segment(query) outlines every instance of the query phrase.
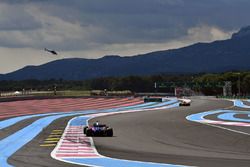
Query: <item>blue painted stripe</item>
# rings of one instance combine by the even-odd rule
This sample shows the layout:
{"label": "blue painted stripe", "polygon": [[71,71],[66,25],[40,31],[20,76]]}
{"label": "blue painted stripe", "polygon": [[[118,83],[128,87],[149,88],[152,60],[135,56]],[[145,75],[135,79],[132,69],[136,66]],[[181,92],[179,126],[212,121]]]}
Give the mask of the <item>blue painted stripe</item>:
{"label": "blue painted stripe", "polygon": [[175,104],[168,105],[164,107],[163,108],[163,109],[167,109],[172,108],[179,107],[179,102],[177,103],[173,103]]}
{"label": "blue painted stripe", "polygon": [[[51,113],[37,114],[21,116],[0,121],[0,130],[6,128],[15,124],[21,121],[26,120],[32,118],[43,116],[55,115],[60,114],[64,114],[71,113],[73,112],[57,112],[55,113]],[[117,111],[127,109],[134,109],[146,106],[156,104],[154,103],[150,103],[146,104],[146,103],[144,104],[137,105],[126,107],[122,107],[114,109],[107,110],[105,110],[109,112],[113,111]],[[95,112],[91,112],[91,110],[86,110],[85,113],[87,114],[96,113],[96,109],[95,111],[94,109]]]}
{"label": "blue painted stripe", "polygon": [[161,102],[152,106],[148,107],[145,108],[155,108],[165,106],[178,102],[178,100],[174,100],[176,99],[164,102]]}
{"label": "blue painted stripe", "polygon": [[156,103],[153,105],[142,107],[138,108],[141,109],[149,109],[161,107],[166,106],[167,109],[168,107],[167,106],[174,103],[178,104],[180,103],[175,103],[179,101],[175,100],[169,100],[171,101],[164,102]]}
{"label": "blue painted stripe", "polygon": [[79,158],[73,159],[75,158],[65,158],[64,160],[84,165],[100,167],[184,167],[181,165],[176,165],[159,163],[145,162],[134,161],[117,159],[105,157],[101,158],[84,158],[86,159]]}
{"label": "blue painted stripe", "polygon": [[241,100],[234,100],[234,106],[242,108],[250,108],[250,106],[245,105]]}
{"label": "blue painted stripe", "polygon": [[[225,113],[217,116],[219,117],[217,118],[224,120],[231,121],[246,122],[250,122],[250,119],[245,119],[237,118],[234,116],[238,114],[236,113]],[[244,114],[248,114],[250,113],[246,113]],[[249,118],[249,115],[248,116]]]}
{"label": "blue painted stripe", "polygon": [[178,100],[174,100],[176,99],[173,100],[162,102],[153,106],[154,107],[160,107],[172,104],[178,102]]}
{"label": "blue painted stripe", "polygon": [[43,118],[39,119],[28,126],[7,137],[1,140],[0,141],[0,156],[1,154],[0,164],[6,166],[6,167],[10,166],[12,166],[7,163],[7,159],[18,150],[33,139],[34,138],[45,128],[52,122],[57,119],[69,116],[79,115],[79,113],[70,113],[72,114],[67,114],[50,116]]}
{"label": "blue painted stripe", "polygon": [[193,114],[186,117],[187,120],[192,121],[199,122],[205,120],[204,117],[210,115],[220,113],[223,111],[224,112],[226,112],[226,110],[218,110],[214,111],[211,111],[199,113]]}
{"label": "blue painted stripe", "polygon": [[123,107],[111,109],[102,110],[104,111],[107,112],[112,112],[121,111],[133,109],[141,109],[153,106],[158,103],[155,102],[150,103],[140,104],[139,107],[137,105],[133,106]]}
{"label": "blue painted stripe", "polygon": [[21,116],[13,118],[8,119],[1,121],[0,122],[0,130],[4,128],[8,127],[17,123],[18,122],[28,119],[41,116],[55,115],[60,114],[68,113],[70,112],[65,112],[61,113],[57,112],[58,113],[53,113],[37,114],[29,115]]}
{"label": "blue painted stripe", "polygon": [[[88,119],[92,117],[86,115],[86,116],[77,117],[71,120],[70,122],[70,126],[85,126]],[[176,104],[169,105],[165,107],[165,109],[170,108],[179,107],[179,103],[174,103]],[[114,110],[106,110],[102,111],[102,113],[106,113],[115,112]],[[122,112],[121,110],[120,112]]]}
{"label": "blue painted stripe", "polygon": [[223,120],[231,121],[235,121],[246,122],[250,121],[250,120],[237,118],[233,117],[237,114],[247,114],[249,118],[250,112],[250,111],[243,111],[227,110],[216,110],[214,111],[210,111],[194,114],[187,116],[186,119],[190,121],[199,122],[206,120],[204,117],[215,114],[217,114],[222,113],[216,117]]}
{"label": "blue painted stripe", "polygon": [[[151,109],[161,107],[163,107],[167,109],[168,108],[178,107],[179,105],[179,103],[174,103],[179,101],[175,100],[170,100],[172,101],[163,102],[159,102],[145,103],[145,105],[141,107],[132,107],[129,109]],[[123,111],[127,108],[123,109],[125,108],[117,108],[113,109],[106,110],[103,112],[114,112],[119,111]]]}
{"label": "blue painted stripe", "polygon": [[121,108],[124,110],[129,109],[133,109],[140,108],[146,106],[154,105],[155,103],[156,102],[151,102],[149,103],[145,103],[137,105],[125,107]]}
{"label": "blue painted stripe", "polygon": [[71,120],[69,124],[69,126],[83,126],[87,125],[87,120],[91,118],[90,116],[79,116],[81,117],[76,117]]}

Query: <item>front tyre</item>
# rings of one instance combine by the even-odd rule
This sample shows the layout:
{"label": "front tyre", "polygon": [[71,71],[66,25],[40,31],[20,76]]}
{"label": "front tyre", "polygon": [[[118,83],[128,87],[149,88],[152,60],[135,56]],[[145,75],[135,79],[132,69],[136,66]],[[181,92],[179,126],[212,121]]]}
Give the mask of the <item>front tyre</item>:
{"label": "front tyre", "polygon": [[113,135],[113,130],[114,129],[111,128],[107,129],[107,135],[108,137],[112,137]]}

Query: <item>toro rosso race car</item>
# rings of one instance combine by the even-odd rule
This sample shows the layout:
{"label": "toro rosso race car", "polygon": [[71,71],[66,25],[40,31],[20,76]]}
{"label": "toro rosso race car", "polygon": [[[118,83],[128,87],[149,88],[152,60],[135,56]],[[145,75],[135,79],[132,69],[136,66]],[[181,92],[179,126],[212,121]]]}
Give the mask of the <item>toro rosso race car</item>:
{"label": "toro rosso race car", "polygon": [[96,123],[95,123],[91,126],[85,126],[84,129],[84,134],[87,136],[103,136],[112,137],[113,135],[113,129],[109,127],[104,124],[99,124],[98,122]]}

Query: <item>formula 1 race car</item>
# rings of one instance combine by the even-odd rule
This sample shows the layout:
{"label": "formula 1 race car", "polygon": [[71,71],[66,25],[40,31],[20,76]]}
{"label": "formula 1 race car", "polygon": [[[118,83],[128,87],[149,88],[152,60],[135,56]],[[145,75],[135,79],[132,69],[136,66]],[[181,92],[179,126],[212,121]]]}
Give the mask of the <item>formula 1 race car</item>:
{"label": "formula 1 race car", "polygon": [[180,99],[179,107],[180,106],[190,106],[191,104],[191,100],[187,99]]}
{"label": "formula 1 race car", "polygon": [[112,137],[113,135],[113,129],[109,127],[104,124],[95,123],[91,126],[85,126],[84,129],[84,134],[87,136],[103,136]]}

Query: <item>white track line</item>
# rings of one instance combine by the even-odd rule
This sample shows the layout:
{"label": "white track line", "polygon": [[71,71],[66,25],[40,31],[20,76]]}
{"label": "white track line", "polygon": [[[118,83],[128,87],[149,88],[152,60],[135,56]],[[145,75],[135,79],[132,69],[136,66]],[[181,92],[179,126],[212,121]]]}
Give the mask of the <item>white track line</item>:
{"label": "white track line", "polygon": [[250,136],[250,133],[243,132],[241,131],[235,130],[228,128],[223,127],[216,125],[214,125],[206,123],[199,122],[199,123],[209,126],[221,129],[233,132],[241,134]]}

